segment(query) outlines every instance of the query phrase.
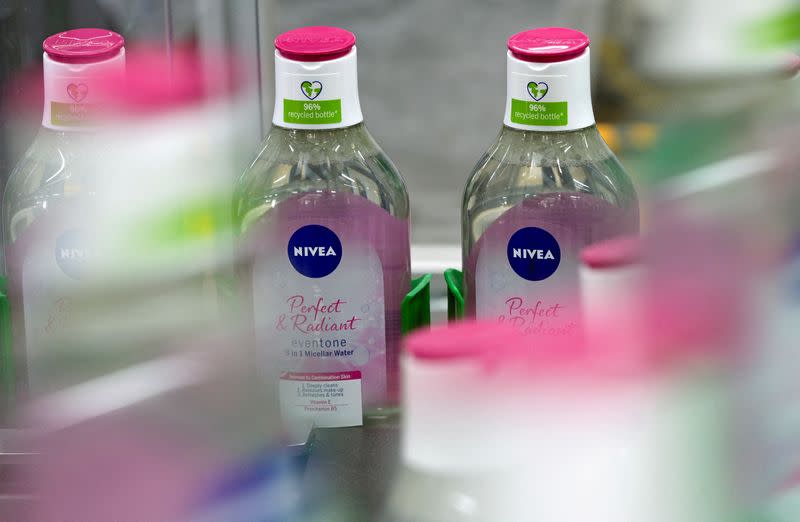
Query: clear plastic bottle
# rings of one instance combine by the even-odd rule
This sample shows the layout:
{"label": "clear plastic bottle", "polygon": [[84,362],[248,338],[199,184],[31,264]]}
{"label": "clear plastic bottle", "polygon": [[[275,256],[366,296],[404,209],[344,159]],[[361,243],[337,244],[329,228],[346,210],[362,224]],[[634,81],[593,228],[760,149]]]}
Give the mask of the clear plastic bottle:
{"label": "clear plastic bottle", "polygon": [[93,192],[89,156],[101,153],[95,146],[98,117],[108,99],[106,87],[111,84],[109,77],[123,73],[125,64],[124,39],[116,33],[99,29],[76,29],[53,35],[44,41],[44,83],[45,101],[42,128],[30,148],[11,174],[5,191],[3,203],[3,242],[5,269],[8,280],[13,328],[14,354],[5,354],[5,364],[18,363],[14,375],[17,390],[28,388],[34,372],[26,363],[32,351],[52,340],[69,316],[69,295],[80,285],[86,257],[79,216]]}
{"label": "clear plastic bottle", "polygon": [[400,306],[410,284],[408,198],[402,178],[365,128],[358,99],[355,36],[346,30],[328,27],[307,27],[287,32],[276,39],[276,100],[273,125],[257,158],[240,179],[234,208],[245,248],[253,257],[251,273],[256,341],[269,378],[280,382],[282,412],[290,424],[330,427],[361,425],[364,416],[383,415],[396,403],[398,346],[401,330]]}
{"label": "clear plastic bottle", "polygon": [[596,128],[591,102],[588,37],[575,29],[545,28],[520,33],[509,38],[507,99],[504,125],[498,138],[477,164],[467,184],[462,206],[463,258],[468,315],[511,323],[536,336],[565,336],[579,332],[579,305],[577,301],[577,256],[582,247],[614,236],[639,233],[638,200],[632,183]]}

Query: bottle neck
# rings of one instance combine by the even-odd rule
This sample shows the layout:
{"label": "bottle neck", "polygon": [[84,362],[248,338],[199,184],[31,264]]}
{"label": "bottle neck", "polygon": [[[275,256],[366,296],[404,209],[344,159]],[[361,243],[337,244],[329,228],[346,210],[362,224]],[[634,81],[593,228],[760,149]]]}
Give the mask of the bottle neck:
{"label": "bottle neck", "polygon": [[281,128],[313,130],[339,129],[353,126],[363,121],[358,92],[357,71],[357,52],[354,46],[347,55],[333,60],[314,62],[302,62],[288,59],[281,55],[279,51],[275,51],[275,104],[273,116],[273,124]]}
{"label": "bottle neck", "polygon": [[318,129],[314,128],[311,129],[290,127],[273,124],[270,131],[270,134],[280,135],[294,144],[314,146],[322,146],[328,144],[334,147],[340,145],[342,141],[364,140],[368,140],[372,141],[372,138],[363,122],[347,127],[342,127]]}
{"label": "bottle neck", "polygon": [[107,106],[109,99],[108,87],[114,83],[114,77],[125,73],[125,48],[111,58],[97,62],[87,63],[67,63],[54,60],[45,52],[43,57],[44,103],[42,124],[45,128],[58,131],[80,131],[91,130],[97,127],[102,116],[103,108]]}
{"label": "bottle neck", "polygon": [[588,48],[581,56],[564,62],[541,63],[528,62],[517,58],[509,51],[507,57],[507,97],[504,124],[508,127],[521,130],[544,132],[557,132],[572,131],[587,128],[595,124],[591,98],[590,63],[590,52]]}

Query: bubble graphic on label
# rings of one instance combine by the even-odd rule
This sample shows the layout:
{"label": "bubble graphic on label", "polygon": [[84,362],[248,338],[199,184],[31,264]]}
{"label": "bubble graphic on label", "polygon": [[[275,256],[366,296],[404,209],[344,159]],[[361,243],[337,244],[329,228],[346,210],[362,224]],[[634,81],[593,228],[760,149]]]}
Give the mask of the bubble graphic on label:
{"label": "bubble graphic on label", "polygon": [[528,227],[519,230],[513,234],[508,243],[507,254],[509,264],[516,274],[529,281],[541,281],[547,279],[555,273],[559,266],[561,258],[561,252],[558,243],[552,234],[543,229],[535,227]]}
{"label": "bubble graphic on label", "polygon": [[287,279],[285,273],[281,271],[278,271],[273,274],[273,286],[277,288],[282,288],[280,289],[286,288],[287,284]]}
{"label": "bubble graphic on label", "polygon": [[490,274],[490,286],[493,290],[497,290],[499,291],[505,289],[508,285],[508,279],[504,273],[498,272],[494,272]]}
{"label": "bubble graphic on label", "polygon": [[363,366],[369,362],[370,356],[369,351],[364,347],[360,346],[355,349],[351,359],[353,363],[359,366]]}
{"label": "bubble graphic on label", "polygon": [[342,255],[342,244],[337,235],[330,229],[321,225],[306,225],[295,231],[288,242],[287,251],[290,262],[297,272],[309,278],[321,278],[329,275],[339,266]]}

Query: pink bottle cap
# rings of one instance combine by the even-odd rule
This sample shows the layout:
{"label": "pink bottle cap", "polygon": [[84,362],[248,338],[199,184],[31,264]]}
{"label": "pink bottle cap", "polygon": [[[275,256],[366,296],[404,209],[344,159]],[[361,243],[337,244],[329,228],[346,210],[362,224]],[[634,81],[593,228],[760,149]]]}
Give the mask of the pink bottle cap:
{"label": "pink bottle cap", "polygon": [[89,63],[103,61],[117,55],[125,44],[124,38],[120,35],[109,30],[92,28],[86,28],[66,31],[48,37],[43,44],[44,51],[54,60],[67,63]]}
{"label": "pink bottle cap", "polygon": [[356,36],[349,31],[337,27],[321,26],[311,26],[294,29],[279,35],[274,42],[276,49],[286,58],[291,60],[312,62],[332,60],[346,55],[352,49],[356,42]]}
{"label": "pink bottle cap", "polygon": [[508,39],[508,48],[516,58],[526,61],[541,63],[546,63],[566,61],[580,56],[588,48],[590,41],[587,35],[579,31],[567,28],[549,27],[519,32]]}
{"label": "pink bottle cap", "polygon": [[598,270],[620,268],[636,264],[641,261],[641,241],[638,237],[626,236],[597,243],[585,248],[581,253],[580,257],[583,264],[590,268]]}
{"label": "pink bottle cap", "polygon": [[494,322],[476,321],[464,321],[453,324],[433,327],[428,331],[416,333],[408,337],[405,342],[405,353],[419,362],[446,365],[461,362],[471,362],[483,367],[488,374],[503,368],[525,378],[580,376],[604,379],[646,374],[661,368],[645,348],[632,342],[632,334],[611,329],[603,334],[603,339],[614,342],[588,342],[579,336],[564,337],[535,336],[525,335],[514,328]]}

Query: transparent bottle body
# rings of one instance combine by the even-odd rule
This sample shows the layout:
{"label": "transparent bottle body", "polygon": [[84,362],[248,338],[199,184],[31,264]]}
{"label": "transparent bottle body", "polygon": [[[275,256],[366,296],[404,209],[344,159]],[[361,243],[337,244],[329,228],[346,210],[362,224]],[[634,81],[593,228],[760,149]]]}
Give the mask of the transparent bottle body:
{"label": "transparent bottle body", "polygon": [[[364,221],[384,222],[387,218],[396,223],[398,235],[392,256],[400,258],[397,264],[383,267],[386,285],[385,315],[387,374],[389,380],[387,400],[382,404],[365,407],[363,414],[368,417],[382,417],[395,411],[397,399],[398,359],[400,328],[400,305],[410,283],[408,235],[409,202],[403,179],[362,123],[347,128],[327,130],[298,130],[273,126],[257,158],[241,177],[237,189],[234,205],[235,219],[244,241],[251,235],[258,235],[257,223],[275,216],[279,221],[285,214],[280,207],[296,208],[287,212],[303,216],[297,202],[314,200],[315,212],[327,212],[325,197],[336,198],[358,196],[357,201],[363,201]],[[364,242],[392,243],[392,238],[364,237]],[[342,206],[330,205],[329,212],[341,211]],[[286,244],[272,246],[286,252]]]}
{"label": "transparent bottle body", "polygon": [[[94,136],[87,132],[64,132],[42,128],[25,154],[11,173],[4,192],[2,214],[3,244],[3,271],[8,279],[9,295],[12,324],[12,347],[2,354],[5,386],[18,394],[26,391],[28,387],[28,356],[26,352],[25,327],[23,318],[22,266],[26,251],[34,247],[37,238],[30,238],[29,230],[42,222],[46,228],[55,223],[45,222],[66,203],[92,194],[85,161],[85,150],[90,147]],[[20,243],[27,245],[19,248]],[[55,220],[62,219],[56,215]]]}
{"label": "transparent bottle body", "polygon": [[[468,308],[473,314],[475,307],[474,270],[476,245],[488,228],[507,212],[524,202],[561,195],[579,201],[583,198],[619,209],[628,222],[620,224],[620,233],[638,232],[638,201],[633,184],[621,165],[602,138],[596,126],[569,132],[539,132],[519,130],[504,126],[497,139],[478,162],[467,183],[462,204],[462,249]],[[583,237],[587,244],[604,237]]]}

